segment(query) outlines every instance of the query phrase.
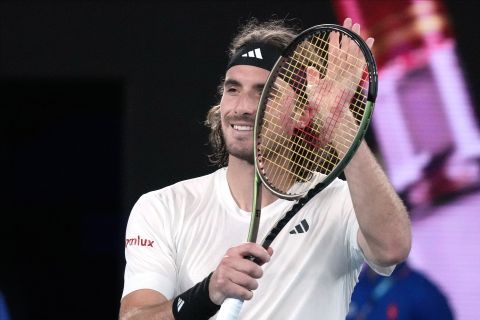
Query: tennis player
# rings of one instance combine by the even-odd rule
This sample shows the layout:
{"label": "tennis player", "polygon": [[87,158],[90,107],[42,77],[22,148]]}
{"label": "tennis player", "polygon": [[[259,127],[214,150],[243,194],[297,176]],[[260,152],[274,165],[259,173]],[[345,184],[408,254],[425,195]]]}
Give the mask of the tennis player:
{"label": "tennis player", "polygon": [[[407,258],[411,245],[411,230],[407,212],[366,143],[362,142],[356,153],[344,171],[347,181],[337,179],[305,205],[278,236],[268,250],[254,243],[244,243],[248,229],[252,201],[254,173],[253,134],[254,118],[261,93],[270,71],[283,50],[297,34],[297,30],[285,25],[283,21],[259,22],[253,19],[243,26],[230,45],[230,58],[222,86],[220,103],[209,111],[206,122],[211,129],[210,141],[214,149],[211,160],[219,166],[218,170],[208,175],[180,182],[143,195],[132,209],[126,232],[126,259],[125,280],[120,311],[120,319],[213,319],[225,298],[238,298],[246,301],[240,315],[241,319],[344,319],[347,313],[352,292],[364,261],[380,275],[390,275],[396,264]],[[258,238],[264,237],[280,217],[292,207],[291,201],[281,200],[264,188],[261,201],[262,215]],[[360,34],[360,26],[347,18],[343,26]],[[256,256],[258,264],[244,257]],[[374,39],[367,39],[367,44],[372,45]]]}

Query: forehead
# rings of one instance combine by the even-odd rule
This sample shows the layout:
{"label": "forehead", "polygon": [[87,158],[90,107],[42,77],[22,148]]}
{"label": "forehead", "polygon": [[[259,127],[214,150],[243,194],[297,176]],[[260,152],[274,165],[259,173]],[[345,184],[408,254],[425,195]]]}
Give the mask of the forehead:
{"label": "forehead", "polygon": [[269,71],[255,66],[247,65],[235,65],[229,69],[226,73],[225,81],[227,82],[233,80],[243,85],[251,85],[264,84],[266,81],[270,73]]}

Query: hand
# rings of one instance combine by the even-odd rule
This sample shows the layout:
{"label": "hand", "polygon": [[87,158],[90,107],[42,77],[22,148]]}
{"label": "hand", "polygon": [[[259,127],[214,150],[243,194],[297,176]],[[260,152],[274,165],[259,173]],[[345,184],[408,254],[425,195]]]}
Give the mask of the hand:
{"label": "hand", "polygon": [[[213,274],[210,280],[209,289],[210,298],[216,305],[221,305],[226,298],[235,298],[245,300],[250,300],[253,296],[252,290],[258,289],[258,284],[257,279],[261,278],[263,274],[262,265],[270,260],[273,251],[270,247],[266,250],[258,244],[252,243],[245,243],[238,246],[230,248],[220,262]],[[255,257],[259,264],[255,263],[246,257]]]}
{"label": "hand", "polygon": [[[320,78],[320,73],[315,67],[307,67],[307,86],[306,91],[309,101],[309,108],[313,109],[320,124],[324,131],[323,134],[325,144],[331,142],[336,143],[337,132],[335,132],[335,128],[339,128],[343,131],[349,128],[355,134],[357,126],[354,116],[349,110],[349,105],[358,85],[361,81],[363,72],[365,68],[365,63],[360,50],[353,40],[347,37],[342,37],[341,42],[339,32],[332,32],[329,37],[328,56],[328,66],[325,77]],[[352,25],[352,20],[348,17],[344,22],[343,26],[348,29],[360,35],[360,25],[356,23]],[[373,37],[366,39],[367,46],[371,48],[374,41]],[[342,121],[342,124],[332,125],[328,125],[333,121]]]}

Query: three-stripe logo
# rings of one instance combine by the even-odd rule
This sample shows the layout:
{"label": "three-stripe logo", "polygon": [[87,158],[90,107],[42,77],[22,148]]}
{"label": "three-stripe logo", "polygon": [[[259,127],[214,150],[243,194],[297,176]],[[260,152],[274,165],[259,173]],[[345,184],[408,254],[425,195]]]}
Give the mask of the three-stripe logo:
{"label": "three-stripe logo", "polygon": [[309,225],[308,223],[304,218],[300,223],[296,225],[294,229],[293,229],[288,233],[292,234],[296,234],[305,233],[309,230]]}
{"label": "three-stripe logo", "polygon": [[179,298],[177,301],[177,312],[181,312],[180,311],[183,306],[185,302],[182,298]]}
{"label": "three-stripe logo", "polygon": [[256,49],[246,52],[248,53],[242,54],[242,57],[251,57],[260,59],[264,59],[263,58],[260,48],[256,48]]}

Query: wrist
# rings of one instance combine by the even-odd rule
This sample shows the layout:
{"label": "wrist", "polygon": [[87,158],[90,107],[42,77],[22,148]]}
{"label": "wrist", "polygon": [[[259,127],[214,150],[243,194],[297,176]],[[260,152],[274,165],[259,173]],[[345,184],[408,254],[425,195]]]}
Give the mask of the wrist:
{"label": "wrist", "polygon": [[175,320],[208,319],[217,313],[220,307],[220,306],[212,302],[209,295],[209,284],[212,273],[209,276],[188,290],[179,295],[173,300],[172,307],[172,312]]}

